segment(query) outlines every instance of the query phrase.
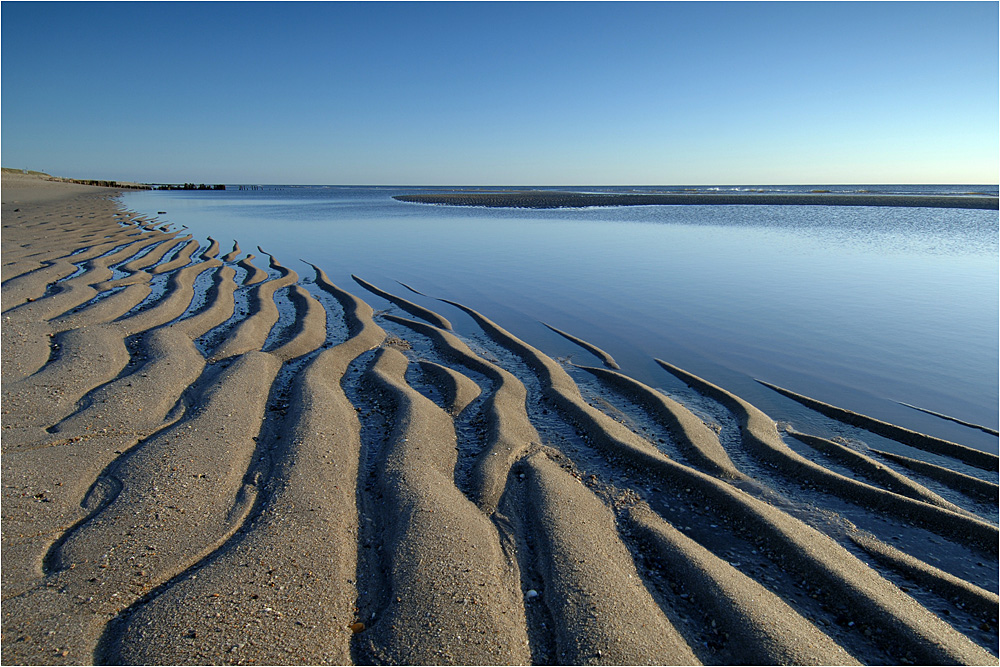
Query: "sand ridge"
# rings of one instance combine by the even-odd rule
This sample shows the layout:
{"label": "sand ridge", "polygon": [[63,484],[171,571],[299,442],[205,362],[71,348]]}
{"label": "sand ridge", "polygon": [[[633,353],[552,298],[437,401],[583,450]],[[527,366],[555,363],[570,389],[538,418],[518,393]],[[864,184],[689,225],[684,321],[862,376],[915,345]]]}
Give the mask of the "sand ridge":
{"label": "sand ridge", "polygon": [[[865,441],[871,423],[856,422],[843,443],[784,427],[737,395],[662,360],[664,389],[639,383],[622,371],[562,364],[469,306],[416,291],[410,301],[354,276],[381,311],[331,282],[321,267],[305,264],[309,281],[271,255],[265,271],[242,252],[167,231],[120,208],[108,190],[3,176],[2,658],[5,664],[167,663],[172,664],[471,664],[996,664],[997,580],[989,571],[997,552],[995,459],[937,442],[934,461],[921,460],[926,443],[908,432],[878,426],[884,439]],[[569,332],[556,331],[613,368],[612,356]]]}
{"label": "sand ridge", "polygon": [[404,202],[460,206],[474,206],[516,208],[556,208],[602,206],[681,205],[799,205],[822,206],[869,206],[998,209],[998,198],[987,196],[952,196],[806,193],[798,194],[763,194],[757,193],[735,194],[704,193],[694,194],[662,194],[586,193],[539,190],[513,191],[444,192],[422,194],[400,195],[393,198]]}

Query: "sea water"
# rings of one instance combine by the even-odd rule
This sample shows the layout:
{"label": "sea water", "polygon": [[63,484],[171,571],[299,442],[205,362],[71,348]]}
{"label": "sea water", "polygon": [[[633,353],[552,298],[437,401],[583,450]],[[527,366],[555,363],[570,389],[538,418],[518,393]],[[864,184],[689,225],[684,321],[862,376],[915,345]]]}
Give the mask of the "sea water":
{"label": "sea water", "polygon": [[[231,186],[225,191],[156,191],[125,194],[125,206],[172,226],[222,243],[224,253],[235,238],[244,250],[259,255],[256,245],[305,277],[312,275],[306,260],[323,268],[334,282],[379,309],[389,304],[354,283],[351,273],[449,317],[461,335],[476,336],[477,328],[468,316],[436,299],[449,299],[474,308],[549,355],[589,366],[600,362],[542,325],[542,321],[597,345],[615,357],[625,373],[668,392],[678,384],[652,361],[662,358],[747,398],[774,418],[798,425],[811,419],[811,412],[754,382],[754,378],[911,428],[996,453],[997,438],[901,406],[907,403],[994,428],[998,421],[998,313],[1000,270],[997,210],[802,206],[651,206],[545,210],[439,206],[398,202],[392,196],[443,188],[315,186],[267,186],[251,191]],[[920,186],[793,186],[554,188],[590,192],[871,192],[891,194],[997,195],[997,186]],[[399,284],[404,283],[428,296],[415,295]]]}

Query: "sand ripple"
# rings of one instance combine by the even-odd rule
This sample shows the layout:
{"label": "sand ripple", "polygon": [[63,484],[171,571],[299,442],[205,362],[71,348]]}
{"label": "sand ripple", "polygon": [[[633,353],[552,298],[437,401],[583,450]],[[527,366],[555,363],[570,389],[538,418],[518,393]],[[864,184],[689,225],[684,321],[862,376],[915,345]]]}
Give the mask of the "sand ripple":
{"label": "sand ripple", "polygon": [[[250,663],[847,664],[870,663],[995,664],[997,660],[997,456],[874,420],[767,384],[850,431],[851,438],[832,440],[776,423],[740,396],[659,359],[670,394],[627,376],[607,353],[568,332],[555,331],[598,356],[608,368],[582,368],[558,362],[472,308],[416,292],[412,302],[356,277],[357,284],[390,306],[378,313],[314,266],[309,280],[271,257],[266,271],[238,250],[165,233],[119,208],[101,191],[46,199],[21,188],[3,204],[3,663]],[[720,423],[703,421],[707,406]]]}

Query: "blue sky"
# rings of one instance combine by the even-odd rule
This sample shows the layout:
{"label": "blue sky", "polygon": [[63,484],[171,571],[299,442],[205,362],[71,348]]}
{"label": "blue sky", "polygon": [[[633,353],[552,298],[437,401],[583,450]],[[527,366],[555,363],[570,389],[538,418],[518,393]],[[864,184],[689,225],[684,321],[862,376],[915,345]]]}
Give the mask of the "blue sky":
{"label": "blue sky", "polygon": [[2,10],[2,164],[69,176],[148,181],[374,184],[617,184],[997,183],[1000,152],[998,97],[998,2],[857,3],[37,3],[4,1]]}

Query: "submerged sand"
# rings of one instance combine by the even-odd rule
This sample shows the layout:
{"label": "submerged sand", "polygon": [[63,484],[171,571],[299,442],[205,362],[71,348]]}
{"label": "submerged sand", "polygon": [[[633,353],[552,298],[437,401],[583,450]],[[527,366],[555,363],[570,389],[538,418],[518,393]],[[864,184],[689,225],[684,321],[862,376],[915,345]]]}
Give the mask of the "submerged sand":
{"label": "submerged sand", "polygon": [[[569,332],[559,332],[607,367],[586,368],[554,360],[463,304],[395,294],[356,277],[382,312],[329,281],[322,267],[308,266],[304,276],[279,262],[175,233],[119,208],[112,191],[4,174],[2,214],[2,658],[4,664],[164,663],[169,664],[530,664],[997,664],[996,455],[971,455],[960,443],[932,442],[878,426],[912,458],[884,455],[864,435],[873,422],[822,408],[849,436],[830,440],[782,427],[740,397],[663,361],[664,382],[683,388],[669,395],[622,375],[609,355]],[[463,339],[451,328],[458,317],[475,323],[481,333]]]}

